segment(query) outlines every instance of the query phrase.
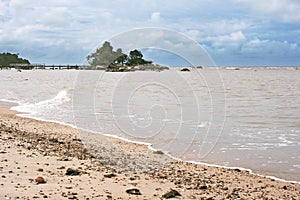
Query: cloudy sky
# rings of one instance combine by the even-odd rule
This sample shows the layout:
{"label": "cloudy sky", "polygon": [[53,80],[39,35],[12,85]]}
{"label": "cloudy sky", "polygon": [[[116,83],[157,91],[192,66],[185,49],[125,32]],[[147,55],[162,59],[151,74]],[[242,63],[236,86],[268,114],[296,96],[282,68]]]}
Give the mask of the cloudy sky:
{"label": "cloudy sky", "polygon": [[[33,63],[58,64],[81,64],[85,62],[85,57],[96,48],[102,45],[105,40],[109,40],[115,36],[131,30],[153,27],[172,30],[184,35],[199,44],[206,50],[217,65],[300,65],[300,0],[270,0],[266,1],[256,0],[191,0],[187,1],[179,0],[133,0],[129,1],[123,0],[42,0],[0,0],[0,52],[6,52],[19,53],[21,57],[27,58]],[[172,54],[148,53],[146,57],[162,64],[173,65],[182,63],[179,58],[175,59]]]}

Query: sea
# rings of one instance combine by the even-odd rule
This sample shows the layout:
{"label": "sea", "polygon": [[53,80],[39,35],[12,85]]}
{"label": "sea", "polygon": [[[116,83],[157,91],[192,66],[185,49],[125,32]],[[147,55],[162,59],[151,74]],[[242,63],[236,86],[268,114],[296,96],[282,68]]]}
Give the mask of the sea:
{"label": "sea", "polygon": [[292,67],[276,67],[272,68],[262,67],[206,67],[202,68],[190,67],[190,71],[182,72],[178,66],[164,71],[106,72],[99,70],[32,70],[19,72],[15,70],[0,70],[0,106],[9,106],[14,110],[24,112],[20,116],[65,124],[77,128],[134,142],[143,143],[153,149],[162,151],[172,157],[189,162],[233,168],[247,169],[253,173],[289,181],[300,182],[300,70]]}

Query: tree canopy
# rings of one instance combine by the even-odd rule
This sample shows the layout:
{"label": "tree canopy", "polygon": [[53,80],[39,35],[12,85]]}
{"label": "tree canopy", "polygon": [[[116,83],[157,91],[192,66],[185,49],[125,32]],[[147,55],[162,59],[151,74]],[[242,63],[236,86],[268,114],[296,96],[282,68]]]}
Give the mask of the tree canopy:
{"label": "tree canopy", "polygon": [[128,60],[127,65],[132,66],[141,65],[149,63],[149,61],[145,61],[143,58],[143,56],[141,52],[142,51],[139,51],[135,49],[136,50],[131,51],[129,55],[129,59]]}
{"label": "tree canopy", "polygon": [[95,66],[103,66],[107,67],[111,65],[124,66],[124,65],[131,66],[141,65],[149,63],[149,61],[144,60],[141,51],[136,50],[136,49],[130,52],[129,56],[123,53],[121,48],[119,48],[115,51],[114,51],[112,46],[111,45],[108,41],[105,41],[101,48],[96,49],[96,52],[92,53],[86,57],[90,65]]}
{"label": "tree canopy", "polygon": [[12,67],[13,65],[26,64],[24,65],[28,64],[29,66],[30,62],[27,59],[19,58],[19,55],[18,54],[4,53],[0,53],[0,67]]}
{"label": "tree canopy", "polygon": [[[88,62],[93,66],[98,66],[96,65],[103,66],[107,66],[114,62],[117,58],[123,55],[121,48],[116,51],[113,51],[113,48],[109,42],[105,41],[101,48],[96,49],[96,52],[92,53],[89,55],[87,57]],[[121,60],[120,61],[121,63]]]}

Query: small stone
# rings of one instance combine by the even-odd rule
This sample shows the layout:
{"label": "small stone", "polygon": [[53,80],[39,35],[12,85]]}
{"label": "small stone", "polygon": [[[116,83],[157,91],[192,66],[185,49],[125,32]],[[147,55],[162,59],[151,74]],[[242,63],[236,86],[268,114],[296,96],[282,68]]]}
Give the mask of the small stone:
{"label": "small stone", "polygon": [[155,154],[163,155],[165,153],[159,150],[157,151],[152,152]]}
{"label": "small stone", "polygon": [[134,195],[141,195],[141,191],[140,193],[139,189],[134,188],[132,189],[128,189],[127,188],[126,193]]}
{"label": "small stone", "polygon": [[42,177],[38,177],[34,180],[38,183],[36,184],[42,184],[46,183],[45,179]]}
{"label": "small stone", "polygon": [[172,189],[172,190],[163,195],[162,197],[166,199],[173,198],[178,197],[176,196],[181,196],[181,194],[177,191]]}
{"label": "small stone", "polygon": [[70,159],[66,157],[57,157],[57,161],[69,161]]}
{"label": "small stone", "polygon": [[37,171],[42,172],[44,171],[42,170],[44,169],[40,168],[38,169],[37,170]]}
{"label": "small stone", "polygon": [[241,172],[241,170],[237,168],[235,169],[234,170],[234,171],[239,172]]}
{"label": "small stone", "polygon": [[61,195],[64,197],[67,197],[68,196],[67,193],[63,192],[62,193]]}
{"label": "small stone", "polygon": [[287,186],[283,186],[283,189],[286,190],[288,189]]}
{"label": "small stone", "polygon": [[112,174],[105,174],[104,177],[107,178],[111,178],[116,177],[116,174],[110,173]]}
{"label": "small stone", "polygon": [[80,175],[80,171],[72,169],[73,168],[68,168],[66,171],[66,175],[71,176],[76,176]]}
{"label": "small stone", "polygon": [[205,190],[209,188],[205,185],[201,185],[203,186],[199,186],[200,191],[201,190]]}

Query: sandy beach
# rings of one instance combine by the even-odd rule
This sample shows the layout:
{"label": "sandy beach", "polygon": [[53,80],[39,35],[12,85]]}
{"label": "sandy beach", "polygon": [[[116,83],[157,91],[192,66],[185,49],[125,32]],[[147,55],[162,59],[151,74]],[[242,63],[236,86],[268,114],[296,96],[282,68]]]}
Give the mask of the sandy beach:
{"label": "sandy beach", "polygon": [[0,108],[0,199],[133,199],[163,199],[167,198],[186,199],[299,199],[300,193],[300,184],[280,181],[275,179],[258,176],[239,169],[228,169],[187,163],[173,160],[160,152],[153,152],[144,145],[131,143],[97,134],[77,130],[68,126],[49,122],[45,122],[16,116],[16,112],[5,108]]}

